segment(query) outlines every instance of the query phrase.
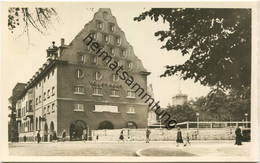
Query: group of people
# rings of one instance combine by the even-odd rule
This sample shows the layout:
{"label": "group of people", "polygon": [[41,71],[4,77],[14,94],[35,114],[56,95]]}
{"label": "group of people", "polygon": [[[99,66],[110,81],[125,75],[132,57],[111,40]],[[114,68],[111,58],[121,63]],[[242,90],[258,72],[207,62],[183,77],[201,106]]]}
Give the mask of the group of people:
{"label": "group of people", "polygon": [[[182,133],[180,127],[178,127],[177,131],[177,135],[176,140],[177,146],[178,148],[179,144],[183,144],[184,146],[191,145],[190,142],[190,138],[188,133],[187,131],[186,140],[185,144],[182,137]],[[236,138],[235,141],[235,145],[242,145],[242,135],[241,128],[237,127],[235,131]],[[144,142],[148,143],[150,142],[150,138],[151,132],[149,128],[147,128],[146,131],[146,141]],[[50,140],[54,141],[58,141],[59,137],[58,139],[57,135],[55,131],[50,135]],[[124,141],[125,140],[124,133],[124,129],[122,129],[120,133],[119,138],[120,141]],[[36,137],[37,143],[39,143],[41,142],[41,138],[40,131],[38,131]],[[64,129],[61,136],[61,140],[64,141],[65,141],[66,137],[66,132]],[[83,136],[82,139],[85,140],[86,140],[86,132],[87,131],[83,132]],[[100,139],[99,138],[99,136],[97,134],[96,140]],[[128,133],[128,138],[126,139],[130,140],[130,137]],[[26,138],[24,138],[25,140],[26,142]]]}
{"label": "group of people", "polygon": [[[57,135],[56,131],[53,131],[52,134],[49,135],[50,137],[50,141],[54,141],[55,142],[59,140],[58,136]],[[38,131],[36,137],[37,144],[38,143],[40,143],[41,142],[41,138],[40,131]],[[62,135],[62,141],[65,141],[66,136],[66,132],[67,131],[63,130]],[[48,137],[48,135],[45,135],[46,136]]]}
{"label": "group of people", "polygon": [[[177,135],[177,140],[176,138],[177,145],[178,147],[180,143],[184,143],[182,138],[182,134],[180,128],[178,128]],[[146,131],[146,141],[144,142],[149,143],[150,141],[150,136],[151,132],[149,128],[147,128]],[[121,130],[119,138],[120,141],[124,141],[125,137],[124,139],[124,130]],[[191,145],[190,142],[189,134],[187,132],[186,143],[183,145],[185,146],[189,144],[190,145]],[[129,137],[128,138],[129,140]]]}

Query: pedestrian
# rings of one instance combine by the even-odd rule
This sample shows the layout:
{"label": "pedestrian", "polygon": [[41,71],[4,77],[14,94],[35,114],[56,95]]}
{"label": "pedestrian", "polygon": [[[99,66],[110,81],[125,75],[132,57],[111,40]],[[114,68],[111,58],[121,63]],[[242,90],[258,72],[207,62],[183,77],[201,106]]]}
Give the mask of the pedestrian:
{"label": "pedestrian", "polygon": [[241,128],[239,127],[237,127],[235,131],[236,138],[235,143],[235,145],[242,145],[242,137]]}
{"label": "pedestrian", "polygon": [[186,143],[183,145],[185,146],[189,145],[187,144],[192,145],[190,143],[190,139],[189,134],[187,131],[186,139]]}
{"label": "pedestrian", "polygon": [[119,139],[120,140],[124,141],[124,137],[123,132],[125,131],[121,130],[120,134]]}
{"label": "pedestrian", "polygon": [[84,141],[84,143],[87,139],[87,131],[88,130],[84,129],[82,134],[82,138]]}
{"label": "pedestrian", "polygon": [[146,133],[146,143],[149,143],[150,139],[151,130],[150,132],[149,128],[147,128]]}
{"label": "pedestrian", "polygon": [[64,142],[66,137],[66,133],[65,128],[62,133],[62,141]]}
{"label": "pedestrian", "polygon": [[53,131],[53,138],[54,142],[57,142],[57,135],[56,131]]}
{"label": "pedestrian", "polygon": [[179,145],[179,143],[183,143],[182,134],[180,128],[181,127],[178,127],[177,136],[176,143],[177,141],[177,148]]}
{"label": "pedestrian", "polygon": [[24,140],[25,143],[27,140],[27,138],[25,134],[23,138]]}
{"label": "pedestrian", "polygon": [[37,134],[36,139],[37,137],[37,143],[39,144],[41,140],[40,131],[38,131]]}
{"label": "pedestrian", "polygon": [[99,139],[99,135],[96,135],[96,141],[100,140]]}

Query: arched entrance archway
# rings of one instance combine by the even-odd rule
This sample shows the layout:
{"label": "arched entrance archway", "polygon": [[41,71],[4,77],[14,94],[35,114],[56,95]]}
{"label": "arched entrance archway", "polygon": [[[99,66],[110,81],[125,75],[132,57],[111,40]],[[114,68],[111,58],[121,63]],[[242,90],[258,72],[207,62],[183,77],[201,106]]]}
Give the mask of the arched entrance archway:
{"label": "arched entrance archway", "polygon": [[44,125],[44,141],[47,142],[48,140],[48,124],[46,122]]}
{"label": "arched entrance archway", "polygon": [[127,128],[133,129],[137,129],[137,124],[136,123],[132,121],[128,121],[127,124]]}
{"label": "arched entrance archway", "polygon": [[114,129],[114,125],[109,121],[104,121],[100,123],[98,129]]}
{"label": "arched entrance archway", "polygon": [[77,120],[73,122],[70,125],[70,140],[75,141],[77,141],[82,140],[83,130],[87,130],[87,126],[85,122],[81,120]]}

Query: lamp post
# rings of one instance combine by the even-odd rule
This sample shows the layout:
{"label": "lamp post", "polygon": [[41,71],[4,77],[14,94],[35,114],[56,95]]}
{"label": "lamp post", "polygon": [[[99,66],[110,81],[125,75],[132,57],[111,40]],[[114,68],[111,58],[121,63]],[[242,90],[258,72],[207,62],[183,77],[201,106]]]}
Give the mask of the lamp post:
{"label": "lamp post", "polygon": [[199,115],[200,115],[197,111],[196,115],[197,119],[197,131],[199,131]]}
{"label": "lamp post", "polygon": [[245,126],[247,129],[247,123],[248,113],[243,114],[245,115]]}

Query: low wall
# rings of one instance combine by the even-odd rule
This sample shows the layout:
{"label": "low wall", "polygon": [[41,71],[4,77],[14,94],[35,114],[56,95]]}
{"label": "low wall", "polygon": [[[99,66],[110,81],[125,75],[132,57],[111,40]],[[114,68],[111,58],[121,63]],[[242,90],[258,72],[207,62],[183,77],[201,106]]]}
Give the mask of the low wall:
{"label": "low wall", "polygon": [[[184,140],[187,138],[187,133],[189,136],[190,140],[233,140],[235,137],[235,128],[202,128],[197,131],[197,129],[182,129],[182,136]],[[150,136],[150,140],[155,141],[175,141],[176,139],[177,133],[177,129],[173,129],[169,130],[165,129],[150,129],[151,133]],[[93,140],[95,140],[98,135],[98,140],[105,141],[115,141],[119,140],[121,129],[113,129],[111,130],[93,130],[92,133]],[[127,140],[140,141],[144,141],[146,138],[146,129],[124,129],[124,138]]]}

